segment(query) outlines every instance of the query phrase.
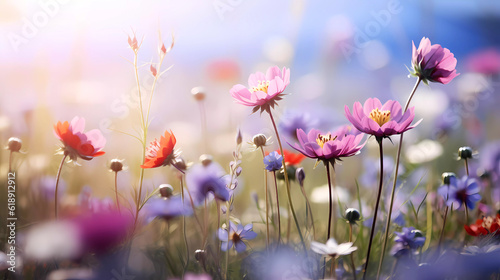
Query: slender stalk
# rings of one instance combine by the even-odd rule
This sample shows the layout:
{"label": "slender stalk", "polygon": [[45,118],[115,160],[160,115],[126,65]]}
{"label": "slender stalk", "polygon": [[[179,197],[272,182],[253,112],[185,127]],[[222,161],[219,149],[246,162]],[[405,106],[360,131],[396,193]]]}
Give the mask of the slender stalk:
{"label": "slender stalk", "polygon": [[[221,212],[220,204],[219,200],[216,200],[216,204],[217,218],[217,228],[216,226],[217,230],[221,224],[220,225],[221,219],[220,211]],[[221,249],[220,245],[220,241],[218,242],[217,243],[217,253],[216,257],[217,261],[218,269],[220,268],[220,253]]]}
{"label": "slender stalk", "polygon": [[325,161],[325,164],[328,182],[329,190],[329,216],[328,221],[327,236],[327,240],[329,240],[331,235],[331,225],[333,209],[333,208],[332,187],[331,182],[330,170],[328,161]]}
{"label": "slender stalk", "polygon": [[[268,249],[270,241],[269,236],[269,209],[268,204],[269,206],[268,187],[268,175],[267,170],[264,169],[265,187],[265,197],[266,203],[265,207],[266,215],[266,246]],[[265,157],[265,154],[262,146],[260,146],[263,158]]]}
{"label": "slender stalk", "polygon": [[278,188],[276,176],[276,171],[273,171],[273,175],[275,184],[276,194],[276,200],[277,204],[276,205],[277,209],[278,225],[278,245],[280,244],[281,238],[281,225],[280,210],[279,201]]}
{"label": "slender stalk", "polygon": [[[297,229],[300,237],[303,248],[307,255],[307,250],[302,233],[301,232],[300,228],[295,212],[291,197],[290,190],[290,185],[288,175],[287,171],[286,173],[287,168],[284,156],[283,157],[282,162],[284,170],[285,170],[284,174],[287,193],[287,195],[291,210]],[[274,118],[270,109],[266,111],[268,112],[274,129],[277,137],[277,139],[279,146],[281,155],[284,155],[282,145],[276,124]]]}
{"label": "slender stalk", "polygon": [[377,138],[377,141],[379,145],[380,161],[380,171],[379,186],[377,198],[375,207],[374,212],[373,219],[370,236],[365,265],[363,273],[363,279],[366,279],[367,270],[369,263],[370,253],[374,235],[379,205],[382,191],[383,179],[383,151],[382,138]]}
{"label": "slender stalk", "polygon": [[309,200],[307,196],[307,194],[303,186],[300,186],[302,193],[303,194],[306,201],[306,207],[309,211],[311,221],[313,232],[313,240],[316,240],[316,234],[314,220],[312,209],[311,205],[310,204]]}
{"label": "slender stalk", "polygon": [[287,208],[287,212],[288,216],[287,223],[287,227],[286,242],[288,243],[290,240],[291,222],[291,218],[290,217],[291,215],[290,206],[288,203]]}
{"label": "slender stalk", "polygon": [[469,176],[468,160],[466,157],[464,160],[465,164],[465,168],[467,176]]}
{"label": "slender stalk", "polygon": [[465,215],[466,213],[465,218],[465,224],[463,225],[468,225],[468,221],[469,213],[468,208],[466,203],[464,203],[465,209]]}
{"label": "slender stalk", "polygon": [[120,204],[119,200],[117,186],[117,176],[118,172],[115,171],[115,192],[116,202],[119,212],[120,214],[121,212]]}
{"label": "slender stalk", "polygon": [[208,151],[208,144],[207,139],[208,141],[207,129],[207,125],[206,112],[204,102],[205,101],[202,100],[198,101],[200,113],[201,122],[201,126],[204,152],[207,153]]}
{"label": "slender stalk", "polygon": [[440,252],[441,246],[444,235],[446,222],[447,218],[447,214],[448,214],[449,207],[447,206],[445,210],[444,218],[443,222],[443,226],[441,232],[438,244],[438,255]]}
{"label": "slender stalk", "polygon": [[[185,215],[183,215],[182,220],[182,231],[185,245],[186,249],[186,263],[184,267],[183,268],[183,276],[189,264],[189,262],[190,257],[189,250],[188,241],[186,233],[186,219]],[[183,179],[184,175],[182,174],[181,173],[180,178],[181,194],[181,198],[183,202],[183,206],[185,202],[184,185]]]}
{"label": "slender stalk", "polygon": [[[229,211],[230,207],[230,201],[226,202],[226,223],[228,234],[228,240],[226,241],[229,241],[230,223],[230,215]],[[229,260],[229,252],[230,254],[229,242],[227,242],[226,255],[226,261],[225,274],[225,278],[226,280],[230,278],[228,276]]]}
{"label": "slender stalk", "polygon": [[[396,157],[395,172],[393,180],[393,184],[391,194],[390,205],[386,224],[383,244],[381,254],[379,265],[380,266],[383,261],[385,254],[388,238],[391,222],[392,211],[394,200],[397,181],[398,176],[400,159],[403,140],[403,132],[400,135],[400,140],[398,145],[398,149]],[[413,97],[422,79],[419,76],[410,94],[405,106],[403,113],[406,112]]]}
{"label": "slender stalk", "polygon": [[9,154],[9,166],[8,164],[9,170],[8,168],[9,172],[12,172],[12,168],[13,156],[13,151],[11,150]]}
{"label": "slender stalk", "polygon": [[[139,106],[141,121],[141,126],[143,130],[142,149],[143,147],[142,154],[142,159],[141,163],[145,161],[145,157],[147,144],[147,130],[145,121],[144,117],[142,101],[142,96],[139,77],[138,70],[138,51],[134,51],[134,60],[133,64],[139,98]],[[134,221],[134,232],[136,227],[138,219],[140,208],[141,202],[142,190],[144,175],[144,170],[145,169],[141,168],[140,173],[139,184],[139,188],[137,196],[136,207],[136,215]]]}
{"label": "slender stalk", "polygon": [[58,171],[56,180],[55,193],[54,210],[55,208],[55,218],[57,221],[58,217],[58,189],[60,177],[63,165],[68,155],[65,153],[61,161]]}
{"label": "slender stalk", "polygon": [[203,241],[203,246],[205,247],[207,243],[208,233],[208,221],[209,217],[208,215],[209,213],[208,209],[208,205],[207,198],[205,198],[204,205],[204,224]]}
{"label": "slender stalk", "polygon": [[[353,279],[356,280],[356,269],[354,259],[354,253],[353,251],[350,255],[351,262],[353,274]],[[352,236],[353,236],[352,224],[350,222],[349,225],[349,242],[354,242],[351,240],[353,240]]]}

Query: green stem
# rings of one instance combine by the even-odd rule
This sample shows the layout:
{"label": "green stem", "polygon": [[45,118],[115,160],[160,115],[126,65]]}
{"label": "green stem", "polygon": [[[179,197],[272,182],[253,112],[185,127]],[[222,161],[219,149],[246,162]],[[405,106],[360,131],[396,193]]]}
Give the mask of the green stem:
{"label": "green stem", "polygon": [[444,236],[445,228],[449,207],[447,206],[445,210],[444,218],[443,223],[443,225],[439,240],[438,244],[438,248],[437,250],[439,255],[440,251],[442,242]]}
{"label": "green stem", "polygon": [[332,192],[331,179],[329,166],[329,162],[325,160],[325,164],[328,182],[329,190],[329,216],[328,221],[327,236],[327,240],[329,240],[331,235],[331,227],[333,208],[333,203]]}
{"label": "green stem", "polygon": [[115,190],[116,202],[119,212],[120,214],[121,212],[120,204],[119,200],[117,186],[117,176],[118,172],[115,172]]}
{"label": "green stem", "polygon": [[273,171],[273,175],[275,184],[276,196],[276,200],[277,204],[276,205],[277,209],[278,223],[278,246],[279,246],[281,239],[281,224],[279,198],[278,188],[276,176],[276,171]]}
{"label": "green stem", "polygon": [[365,265],[363,273],[363,279],[366,279],[367,270],[369,263],[370,255],[375,229],[377,217],[379,205],[382,191],[383,179],[383,151],[382,138],[377,138],[377,141],[379,145],[380,161],[380,171],[379,186],[377,198],[376,203],[374,210],[373,220],[371,230],[369,242],[366,259]]}
{"label": "green stem", "polygon": [[[268,249],[270,241],[269,236],[269,209],[268,204],[269,206],[268,187],[268,175],[267,170],[264,169],[265,187],[265,197],[266,203],[265,207],[266,217],[266,243]],[[263,158],[265,157],[265,154],[262,146],[260,146]]]}
{"label": "green stem", "polygon": [[[297,229],[300,237],[303,248],[307,255],[307,250],[302,233],[301,232],[300,228],[295,212],[291,197],[290,190],[290,186],[289,181],[286,164],[284,156],[283,157],[282,162],[284,170],[285,170],[284,174],[287,193],[287,195],[291,210]],[[279,146],[281,155],[285,155],[284,154],[282,146],[276,124],[270,109],[266,111],[268,112],[273,126],[277,137],[277,139]]]}
{"label": "green stem", "polygon": [[[184,240],[185,245],[186,249],[186,263],[184,267],[183,268],[183,277],[189,264],[190,255],[189,252],[188,241],[186,233],[186,219],[185,215],[183,215],[182,220],[182,229]],[[180,174],[181,197],[181,198],[183,202],[183,207],[185,204],[185,198],[184,189],[183,174]]]}
{"label": "green stem", "polygon": [[[351,262],[353,274],[353,279],[356,280],[356,269],[354,259],[354,253],[353,251],[350,255]],[[353,240],[352,236],[353,236],[352,224],[350,222],[349,225],[349,242],[354,242],[351,240]]]}
{"label": "green stem", "polygon": [[[398,176],[400,159],[403,140],[403,133],[401,133],[398,148],[396,159],[395,172],[393,180],[393,184],[391,194],[390,205],[386,224],[383,244],[380,258],[379,267],[380,267],[384,259],[388,238],[391,222],[392,211],[394,200],[397,181]],[[406,112],[413,97],[422,79],[419,76],[406,103],[403,113]]]}
{"label": "green stem", "polygon": [[61,161],[58,171],[56,180],[55,193],[55,199],[54,203],[55,213],[55,218],[57,221],[58,217],[58,189],[60,177],[63,165],[68,155],[65,153]]}

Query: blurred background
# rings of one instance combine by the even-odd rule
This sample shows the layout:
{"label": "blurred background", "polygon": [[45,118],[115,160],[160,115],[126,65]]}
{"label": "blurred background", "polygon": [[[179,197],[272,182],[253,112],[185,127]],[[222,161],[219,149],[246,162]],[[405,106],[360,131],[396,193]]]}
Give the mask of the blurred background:
{"label": "blurred background", "polygon": [[[32,176],[27,185],[56,174],[60,156],[54,156],[58,143],[51,130],[57,121],[69,121],[76,115],[87,119],[87,130],[99,128],[107,138],[106,155],[84,164],[85,168],[68,166],[63,173],[68,193],[76,194],[88,184],[98,196],[111,195],[113,178],[106,167],[112,158],[124,159],[129,169],[120,179],[120,189],[135,187],[142,147],[135,139],[114,130],[135,134],[139,129],[138,99],[132,63],[133,55],[126,38],[135,35],[143,43],[139,52],[140,82],[147,93],[153,80],[148,66],[158,62],[159,31],[167,47],[175,36],[175,46],[167,56],[162,71],[172,66],[161,78],[153,98],[149,142],[170,128],[177,137],[177,146],[188,161],[196,161],[201,153],[212,153],[225,168],[232,154],[237,127],[241,128],[246,143],[256,133],[273,135],[267,115],[251,114],[251,109],[234,103],[228,91],[237,82],[246,85],[249,74],[276,65],[291,68],[291,82],[275,113],[280,122],[296,118],[326,131],[347,122],[343,112],[344,106],[376,96],[383,101],[394,99],[404,103],[415,82],[409,75],[412,40],[417,46],[423,36],[453,51],[458,60],[457,71],[462,74],[449,85],[422,85],[413,101],[418,119],[425,118],[416,132],[409,133],[407,147],[430,138],[432,146],[417,146],[408,162],[422,163],[444,155],[442,161],[435,164],[437,175],[457,164],[452,156],[458,147],[466,144],[478,149],[499,136],[497,105],[500,36],[497,29],[500,23],[500,3],[488,0],[472,1],[360,1],[248,0],[136,1],[128,0],[88,1],[54,0],[28,1],[1,0],[0,6],[0,140],[4,144],[10,136],[21,137],[26,152],[16,164]],[[244,176],[261,175],[260,156],[247,145],[244,149]],[[202,85],[207,96],[202,105],[206,108],[207,136],[202,136],[199,105],[191,93],[191,88]],[[350,173],[340,177],[338,184],[353,184],[353,179],[362,172],[360,159],[354,159],[339,168]],[[148,186],[153,187],[167,180],[164,169],[146,171]],[[306,161],[307,171],[322,184],[327,183],[322,170],[312,170],[314,162]],[[370,139],[366,154],[377,156]],[[5,151],[1,156],[2,170],[6,170],[7,156]],[[387,141],[387,153],[394,153],[394,146]],[[209,144],[205,151],[202,144],[205,140]],[[284,136],[293,142],[293,135]]]}

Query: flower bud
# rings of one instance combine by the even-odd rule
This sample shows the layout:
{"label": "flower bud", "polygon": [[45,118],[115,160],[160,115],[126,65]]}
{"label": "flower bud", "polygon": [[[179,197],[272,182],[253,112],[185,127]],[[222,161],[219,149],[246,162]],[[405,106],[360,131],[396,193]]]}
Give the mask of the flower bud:
{"label": "flower bud", "polygon": [[451,178],[456,178],[456,174],[452,172],[446,172],[442,174],[442,179],[443,185],[450,185]]}
{"label": "flower bud", "polygon": [[345,217],[350,224],[355,224],[357,220],[358,221],[359,221],[361,216],[358,210],[354,208],[347,208],[345,212]]}
{"label": "flower bud", "polygon": [[156,77],[158,73],[156,67],[152,65],[150,65],[150,71],[154,78],[155,77]]}
{"label": "flower bud", "polygon": [[187,165],[183,158],[177,157],[174,161],[174,163],[173,164],[179,169],[183,171],[186,171],[187,169]]}
{"label": "flower bud", "polygon": [[202,154],[204,155],[201,155],[199,159],[200,161],[203,165],[203,166],[207,166],[212,163],[213,159],[213,157],[212,156],[207,154]]}
{"label": "flower bud", "polygon": [[206,255],[207,255],[205,250],[204,250],[199,249],[195,251],[195,259],[200,262],[204,262],[206,259]]}
{"label": "flower bud", "polygon": [[302,167],[300,167],[296,169],[295,175],[296,179],[299,183],[300,186],[303,187],[303,185],[305,177],[305,173]]}
{"label": "flower bud", "polygon": [[423,233],[421,233],[423,232],[417,229],[415,229],[410,232],[415,234],[415,237],[424,237]]}
{"label": "flower bud", "polygon": [[238,146],[239,145],[242,143],[242,134],[240,129],[239,128],[237,134],[236,138],[236,142]]}
{"label": "flower bud", "polygon": [[262,147],[266,145],[267,139],[265,135],[263,134],[258,134],[254,136],[252,140],[254,145],[258,148]]}
{"label": "flower bud", "polygon": [[118,172],[123,170],[123,161],[118,159],[112,159],[110,162],[110,170],[114,172]]}
{"label": "flower bud", "polygon": [[203,101],[205,98],[205,89],[202,87],[195,87],[191,89],[191,92],[196,101]]}
{"label": "flower bud", "polygon": [[22,142],[21,139],[14,137],[12,137],[8,139],[8,144],[6,148],[12,152],[19,152],[22,146]]}
{"label": "flower bud", "polygon": [[159,187],[159,191],[161,196],[165,198],[168,198],[172,196],[173,194],[173,187],[171,185],[167,184],[161,184]]}
{"label": "flower bud", "polygon": [[465,147],[460,147],[458,151],[458,155],[459,159],[468,159],[472,158],[473,152],[472,148],[467,146],[463,146]]}

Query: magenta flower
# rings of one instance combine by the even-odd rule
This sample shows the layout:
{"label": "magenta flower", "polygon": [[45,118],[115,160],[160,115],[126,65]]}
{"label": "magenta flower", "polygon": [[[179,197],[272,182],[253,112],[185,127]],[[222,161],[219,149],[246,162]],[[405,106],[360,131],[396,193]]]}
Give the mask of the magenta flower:
{"label": "magenta flower", "polygon": [[418,48],[418,50],[412,41],[412,66],[413,70],[412,75],[421,78],[423,82],[427,84],[428,81],[446,84],[458,75],[455,68],[457,63],[457,60],[451,52],[447,48],[443,48],[438,44],[431,45],[430,39],[423,37]]}
{"label": "magenta flower", "polygon": [[283,96],[283,92],[290,81],[290,70],[284,67],[281,71],[277,66],[275,66],[268,69],[265,75],[261,72],[252,73],[248,79],[249,89],[240,84],[233,86],[230,91],[233,98],[239,103],[246,106],[253,106],[253,112],[257,112],[260,108],[261,112],[268,111],[275,106],[277,101],[281,100]]}
{"label": "magenta flower", "polygon": [[353,112],[352,115],[347,105],[345,107],[345,115],[355,128],[365,133],[373,135],[379,138],[388,137],[395,134],[400,134],[408,130],[413,128],[420,123],[421,119],[413,126],[410,125],[414,118],[414,107],[410,108],[403,114],[401,105],[397,101],[389,100],[383,106],[378,98],[370,98],[365,101],[363,107],[360,102],[355,102],[353,108]]}
{"label": "magenta flower", "polygon": [[322,134],[318,129],[311,129],[307,135],[302,129],[297,129],[297,136],[299,143],[295,143],[294,145],[288,144],[293,148],[309,158],[315,158],[315,159],[333,163],[343,157],[349,157],[357,154],[364,145],[360,143],[364,135],[362,134],[357,135],[345,134],[345,130],[341,129],[333,133]]}

